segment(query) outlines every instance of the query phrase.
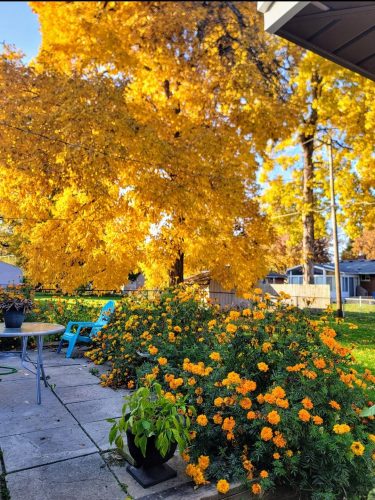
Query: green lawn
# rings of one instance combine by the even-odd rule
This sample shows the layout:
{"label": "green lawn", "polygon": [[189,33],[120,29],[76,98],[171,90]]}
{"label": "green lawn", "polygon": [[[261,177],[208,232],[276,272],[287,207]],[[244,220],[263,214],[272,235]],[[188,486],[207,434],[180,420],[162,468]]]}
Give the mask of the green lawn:
{"label": "green lawn", "polygon": [[353,354],[354,354],[358,366],[356,368],[363,371],[366,368],[375,371],[375,312],[345,312],[345,321],[353,323],[357,325],[359,329],[353,330],[348,330],[347,326],[343,325],[338,326],[338,340],[344,345],[348,347],[354,346]]}

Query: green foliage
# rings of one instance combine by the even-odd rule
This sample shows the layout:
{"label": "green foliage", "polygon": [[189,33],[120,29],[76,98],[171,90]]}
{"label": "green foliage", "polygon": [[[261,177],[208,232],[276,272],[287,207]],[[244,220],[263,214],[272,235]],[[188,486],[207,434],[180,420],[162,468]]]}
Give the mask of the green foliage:
{"label": "green foliage", "polygon": [[[336,340],[337,322],[328,314],[313,320],[307,313],[281,302],[275,303],[266,295],[261,297],[261,289],[249,297],[251,307],[241,310],[221,311],[202,300],[196,291],[180,287],[174,290],[167,290],[152,300],[136,297],[124,300],[116,310],[116,315],[108,327],[99,334],[96,345],[89,355],[97,364],[109,359],[112,366],[110,373],[103,376],[103,385],[142,384],[146,386],[154,380],[161,384],[167,398],[178,400],[183,397],[196,408],[197,417],[192,419],[193,440],[184,456],[189,461],[187,471],[199,485],[207,480],[238,479],[264,490],[281,485],[290,485],[317,498],[363,497],[372,487],[372,455],[374,447],[374,418],[370,416],[363,418],[359,412],[369,404],[368,392],[374,386],[375,378],[367,369],[363,374],[356,372],[352,353]],[[205,468],[200,465],[202,457],[209,461]]]}
{"label": "green foliage", "polygon": [[194,413],[192,408],[187,406],[184,398],[176,400],[166,397],[162,390],[161,385],[157,383],[153,383],[150,387],[141,387],[127,398],[122,410],[122,417],[117,421],[109,419],[113,424],[109,434],[109,440],[112,445],[113,441],[121,451],[124,445],[122,434],[129,430],[134,436],[136,445],[141,451],[144,457],[146,454],[147,442],[150,437],[155,436],[155,446],[163,457],[167,454],[172,444],[177,443],[181,453],[185,449],[189,441],[189,430],[191,421],[190,416]]}
{"label": "green foliage", "polygon": [[91,301],[81,298],[60,298],[52,299],[39,299],[35,300],[35,308],[27,315],[27,321],[35,321],[55,323],[65,325],[70,321],[95,321],[99,315],[101,307],[105,301]]}

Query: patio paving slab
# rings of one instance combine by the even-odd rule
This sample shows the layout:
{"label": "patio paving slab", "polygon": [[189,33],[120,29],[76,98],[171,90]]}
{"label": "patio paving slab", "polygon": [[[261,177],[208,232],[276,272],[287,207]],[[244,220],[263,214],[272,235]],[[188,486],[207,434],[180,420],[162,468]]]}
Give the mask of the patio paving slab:
{"label": "patio paving slab", "polygon": [[57,399],[50,388],[46,388],[42,384],[42,405],[37,405],[36,400],[35,381],[27,379],[27,381],[12,381],[0,382],[0,437],[55,428],[63,426],[71,426],[76,424],[74,419],[67,410]]}
{"label": "patio paving slab", "polygon": [[108,469],[99,453],[85,456],[9,474],[5,477],[10,494],[11,500],[124,500],[126,495],[114,477]]}
{"label": "patio paving slab", "polygon": [[[185,473],[186,465],[178,454],[177,454],[168,461],[168,465],[177,471],[177,476],[167,481],[158,484],[152,487],[146,489],[141,486],[126,470],[128,464],[125,460],[121,461],[112,461],[112,455],[108,453],[104,455],[104,458],[107,462],[109,467],[117,477],[119,481],[127,487],[127,494],[133,498],[138,500],[138,499],[178,487],[185,485],[189,485],[190,490],[194,491],[192,481]],[[182,496],[177,498],[183,498]]]}
{"label": "patio paving slab", "polygon": [[50,384],[55,386],[55,388],[68,387],[76,386],[81,385],[99,384],[99,379],[95,376],[90,373],[87,365],[72,365],[70,366],[56,366],[46,367],[46,375]]}
{"label": "patio paving slab", "polygon": [[0,447],[3,452],[5,467],[7,473],[50,463],[65,459],[72,458],[97,452],[97,448],[80,427],[76,424],[71,426],[66,426],[4,437],[0,438]]}
{"label": "patio paving slab", "polygon": [[[87,358],[66,358],[65,353],[62,352],[58,355],[55,349],[47,349],[43,351],[43,362],[45,367],[51,366],[64,366],[83,365],[87,365]],[[35,361],[37,356],[35,351],[28,351],[29,355],[31,359]]]}
{"label": "patio paving slab", "polygon": [[63,387],[57,386],[54,391],[64,404],[68,404],[72,403],[81,402],[99,399],[104,399],[108,398],[117,397],[120,399],[125,395],[129,393],[129,391],[118,389],[120,390],[114,390],[110,388],[103,387],[99,385],[86,385],[71,387]]}
{"label": "patio paving slab", "polygon": [[67,404],[66,406],[73,415],[81,424],[103,420],[107,418],[113,418],[120,417],[122,414],[121,410],[123,405],[123,399],[120,394],[114,397]]}
{"label": "patio paving slab", "polygon": [[111,449],[115,449],[116,447],[114,443],[111,446],[108,439],[110,427],[113,425],[105,420],[100,420],[102,421],[98,421],[87,423],[82,424],[83,429],[88,433],[90,437],[95,443],[98,448],[102,451],[107,451]]}

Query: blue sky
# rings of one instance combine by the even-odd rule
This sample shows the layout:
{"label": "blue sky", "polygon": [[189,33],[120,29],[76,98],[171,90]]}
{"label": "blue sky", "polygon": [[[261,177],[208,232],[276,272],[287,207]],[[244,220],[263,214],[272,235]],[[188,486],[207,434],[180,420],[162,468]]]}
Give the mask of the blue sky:
{"label": "blue sky", "polygon": [[25,53],[25,60],[28,61],[37,55],[41,39],[39,31],[39,25],[37,16],[31,10],[27,2],[6,2],[0,2],[0,43],[4,42],[15,45],[20,50]]}

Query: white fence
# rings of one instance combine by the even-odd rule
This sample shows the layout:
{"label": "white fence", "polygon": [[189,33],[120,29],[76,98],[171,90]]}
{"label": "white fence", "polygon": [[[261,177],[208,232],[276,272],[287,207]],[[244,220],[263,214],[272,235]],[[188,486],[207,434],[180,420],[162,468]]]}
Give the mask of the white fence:
{"label": "white fence", "polygon": [[375,306],[375,298],[371,297],[364,297],[358,296],[360,297],[350,297],[345,299],[345,303],[348,304],[356,304],[360,306],[370,305],[371,306]]}

